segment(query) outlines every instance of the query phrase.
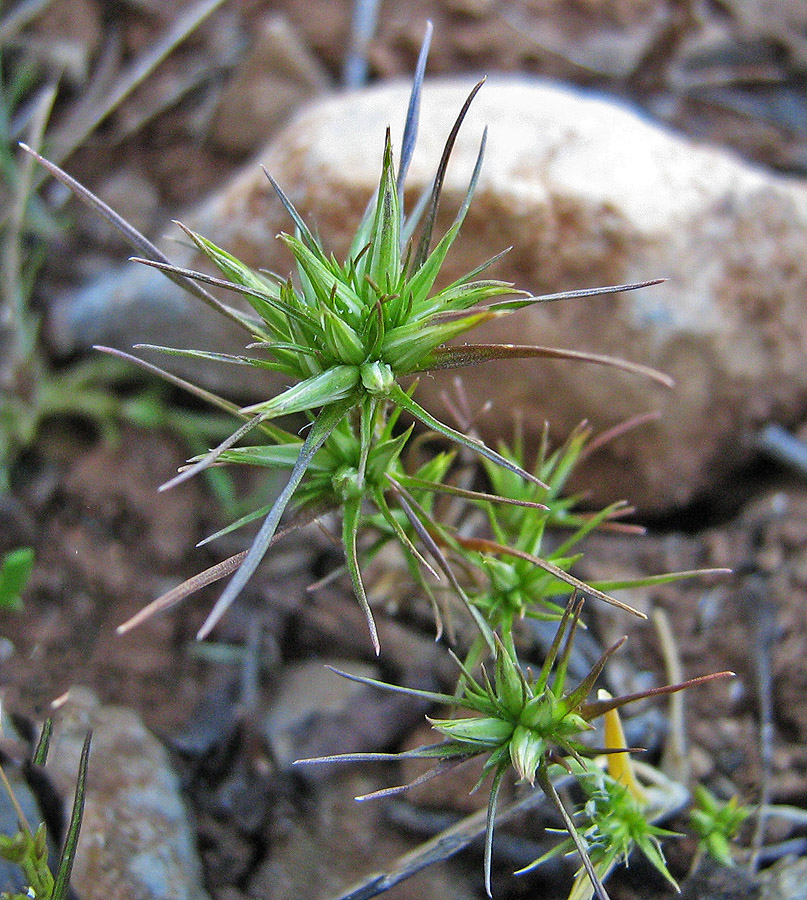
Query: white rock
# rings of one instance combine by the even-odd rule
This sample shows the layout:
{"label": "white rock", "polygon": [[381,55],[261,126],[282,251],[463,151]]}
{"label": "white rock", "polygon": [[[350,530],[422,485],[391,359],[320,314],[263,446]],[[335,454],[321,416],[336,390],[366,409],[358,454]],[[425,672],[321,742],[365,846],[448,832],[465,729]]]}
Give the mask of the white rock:
{"label": "white rock", "polygon": [[[491,396],[498,411],[482,425],[487,438],[510,436],[512,411],[522,411],[529,434],[537,434],[546,418],[558,439],[583,417],[602,427],[647,410],[660,410],[662,419],[620,440],[589,463],[587,482],[599,500],[627,497],[648,511],[685,504],[749,458],[752,432],[769,419],[792,420],[807,403],[805,296],[807,292],[807,194],[805,183],[753,168],[721,150],[699,146],[648,121],[624,106],[547,83],[512,78],[491,80],[481,90],[460,133],[447,175],[442,205],[444,227],[463,197],[484,126],[490,126],[486,160],[463,235],[448,259],[444,275],[449,281],[510,244],[514,249],[490,274],[537,293],[665,277],[665,284],[631,294],[545,305],[507,317],[468,339],[548,345],[618,355],[662,369],[677,379],[677,389],[668,393],[641,379],[598,367],[567,362],[490,363],[464,372],[465,385],[474,403]],[[186,218],[187,223],[247,262],[285,272],[290,266],[273,235],[291,226],[256,162],[264,164],[338,257],[345,252],[353,228],[378,180],[384,132],[391,124],[394,144],[399,146],[409,86],[396,84],[333,97],[308,108],[218,195]],[[454,80],[427,84],[423,97],[419,141],[408,181],[410,203],[430,181],[450,127],[472,83]],[[443,375],[422,380],[420,399],[437,412],[439,391],[451,382]]]}
{"label": "white rock", "polygon": [[[645,381],[603,369],[570,363],[493,363],[465,373],[465,384],[474,401],[492,395],[500,418],[488,424],[488,435],[508,436],[512,409],[520,409],[534,434],[547,418],[558,436],[583,417],[603,426],[652,408],[664,412],[658,425],[641,429],[601,456],[596,478],[600,497],[628,496],[648,509],[685,503],[746,458],[749,433],[771,417],[795,415],[807,398],[803,304],[807,279],[807,192],[803,184],[754,169],[719,150],[695,146],[613,103],[533,81],[491,81],[481,90],[461,131],[446,181],[442,208],[453,213],[465,189],[484,124],[490,126],[486,161],[462,241],[449,258],[445,275],[450,280],[504,246],[515,247],[495,274],[537,293],[664,276],[666,284],[624,296],[571,301],[522,312],[488,327],[483,337],[616,354],[663,369],[676,377],[678,388],[667,395]],[[353,225],[377,179],[384,129],[389,122],[397,144],[409,90],[400,84],[335,98],[307,110],[261,157],[304,215],[312,217],[327,244],[342,253]],[[276,266],[264,243],[270,232],[286,226],[258,171],[248,171],[196,218],[226,247],[258,264]],[[465,81],[430,84],[424,93],[419,142],[408,182],[413,197],[429,182],[452,121],[471,85]],[[433,403],[446,378],[424,379],[423,395]]]}

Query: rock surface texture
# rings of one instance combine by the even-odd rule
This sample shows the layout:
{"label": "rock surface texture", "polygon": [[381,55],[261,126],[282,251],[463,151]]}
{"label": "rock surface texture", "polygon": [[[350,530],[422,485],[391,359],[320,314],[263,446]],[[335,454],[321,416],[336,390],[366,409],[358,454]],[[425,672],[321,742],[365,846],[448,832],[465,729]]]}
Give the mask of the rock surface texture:
{"label": "rock surface texture", "polygon": [[[618,440],[589,461],[585,482],[599,501],[627,497],[646,512],[683,506],[726,477],[753,454],[753,435],[766,421],[794,422],[807,406],[805,299],[807,288],[807,185],[751,167],[718,149],[694,145],[617,104],[530,79],[490,80],[478,95],[461,130],[447,175],[442,203],[442,227],[450,221],[466,189],[484,126],[490,126],[486,159],[463,234],[448,259],[444,275],[449,281],[509,245],[514,249],[489,272],[530,292],[541,293],[664,277],[666,283],[634,293],[541,305],[498,321],[473,335],[473,342],[495,339],[616,355],[659,368],[676,378],[677,386],[670,393],[642,379],[597,366],[543,361],[488,363],[462,374],[472,404],[491,398],[496,406],[479,426],[488,440],[511,436],[513,412],[521,413],[528,434],[536,436],[547,419],[557,440],[582,418],[601,428],[654,409],[662,417]],[[409,89],[401,83],[333,97],[306,109],[259,157],[305,217],[315,224],[326,246],[340,256],[379,176],[384,131],[389,124],[398,147]],[[290,266],[273,235],[291,226],[256,162],[184,221],[248,263],[285,273]],[[466,81],[430,82],[424,89],[418,145],[407,184],[409,205],[428,185],[451,125],[473,83]],[[161,309],[175,290],[141,273],[133,309]],[[422,379],[420,400],[439,413],[441,391],[451,385],[449,376]],[[65,345],[78,330],[75,305],[62,311],[59,340]],[[130,340],[151,339],[118,315],[115,324]],[[209,318],[190,301],[191,322]],[[185,325],[181,346],[194,345]]]}
{"label": "rock surface texture", "polygon": [[93,731],[83,823],[71,881],[79,896],[87,900],[113,897],[122,900],[208,900],[201,883],[201,870],[188,818],[180,796],[178,779],[170,768],[166,752],[135,713],[122,707],[102,706],[88,688],[73,688],[57,719],[48,759],[48,769],[72,797],[83,739],[89,729]]}

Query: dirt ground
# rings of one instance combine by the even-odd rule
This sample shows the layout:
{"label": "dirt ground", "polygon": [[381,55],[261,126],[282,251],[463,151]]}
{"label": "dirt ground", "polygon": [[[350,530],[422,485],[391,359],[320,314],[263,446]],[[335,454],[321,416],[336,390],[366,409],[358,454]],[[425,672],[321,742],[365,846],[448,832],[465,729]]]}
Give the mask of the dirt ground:
{"label": "dirt ground", "polygon": [[[204,651],[192,640],[215,594],[210,588],[184,607],[120,638],[114,628],[165,589],[220,559],[229,547],[194,549],[196,542],[228,520],[202,480],[163,495],[156,491],[190,453],[174,434],[120,425],[116,441],[103,438],[82,421],[51,421],[15,466],[12,494],[0,505],[0,553],[20,544],[34,545],[37,562],[22,613],[2,615],[3,659],[0,669],[5,706],[38,722],[71,684],[90,685],[103,701],[133,707],[170,749],[194,816],[207,889],[216,898],[329,897],[477,808],[483,798],[467,798],[467,780],[366,811],[349,798],[386,785],[398,774],[378,767],[322,775],[293,773],[269,735],[268,710],[303,703],[283,688],[332,658],[369,666],[388,680],[449,688],[453,670],[417,604],[396,618],[394,601],[378,606],[384,654],[377,664],[348,585],[341,580],[312,595],[305,587],[339,565],[338,552],[316,528],[294,535],[264,567],[216,632],[216,644]],[[730,668],[738,678],[694,691],[685,699],[691,772],[721,795],[755,803],[766,786],[771,802],[807,809],[807,631],[807,486],[802,478],[761,459],[716,496],[652,522],[645,538],[597,535],[587,545],[580,577],[617,577],[700,567],[729,567],[733,575],[637,592],[624,600],[667,613],[686,676]],[[807,152],[793,119],[807,107],[802,81],[807,59],[805,21],[795,22],[800,5],[782,3],[764,20],[731,0],[703,4],[636,0],[617,4],[419,0],[409,4],[383,3],[369,54],[370,79],[410,74],[426,17],[436,22],[431,72],[514,70],[568,79],[632,99],[683,131],[723,143],[761,164],[796,173],[807,172]],[[153,220],[204,195],[248,154],[221,146],[198,121],[229,74],[221,34],[242,41],[268,13],[284,13],[326,77],[338,80],[351,21],[348,3],[243,0],[225,4],[218,25],[208,23],[156,73],[152,91],[165,88],[194,54],[206,53],[219,85],[202,79],[173,103],[146,116],[148,84],[71,161],[71,172],[93,184],[113,159],[121,171],[148,172],[157,205]],[[338,715],[323,699],[294,749],[298,755],[414,745],[422,731],[424,709],[385,698],[340,698]],[[592,606],[592,634],[603,646],[626,631],[631,639],[613,671],[613,690],[665,675],[657,630]],[[494,888],[498,899],[563,892],[557,866],[531,878],[513,879],[512,870],[533,858],[541,817],[531,812],[503,830]],[[45,310],[48,292],[121,259],[118,245],[91,233],[82,215],[77,234],[54,247],[37,297]],[[137,54],[167,24],[144,3],[116,3],[117,17],[84,0],[89,58],[114,30],[122,38],[123,60]],[[389,897],[482,897],[479,845],[390,891]],[[667,896],[639,865],[609,882],[612,897]],[[638,737],[661,754],[666,717],[662,706],[637,716]],[[802,838],[806,826],[773,819],[766,840],[773,860],[783,842]],[[691,839],[669,848],[674,874],[685,877],[693,853]],[[770,770],[763,769],[760,721],[770,705],[772,732]],[[252,688],[243,681],[250,663],[258,665]],[[125,126],[139,114],[144,123],[127,136]]]}

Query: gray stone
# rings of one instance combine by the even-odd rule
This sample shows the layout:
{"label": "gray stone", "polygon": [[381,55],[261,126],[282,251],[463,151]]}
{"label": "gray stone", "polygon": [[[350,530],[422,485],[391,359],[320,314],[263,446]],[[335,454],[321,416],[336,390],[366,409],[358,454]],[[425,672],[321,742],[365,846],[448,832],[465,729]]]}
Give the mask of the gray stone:
{"label": "gray stone", "polygon": [[166,751],[133,711],[120,707],[102,706],[92,692],[85,688],[71,688],[68,699],[58,712],[48,759],[48,769],[69,795],[73,793],[82,743],[88,730],[93,732],[89,763],[84,817],[71,881],[82,900],[107,900],[207,900],[201,881],[201,868],[187,814],[180,796],[178,779],[170,768]]}
{"label": "gray stone", "polygon": [[807,858],[788,856],[760,874],[759,879],[761,883],[760,900],[807,900]]}
{"label": "gray stone", "polygon": [[292,763],[301,756],[302,737],[321,716],[350,715],[351,706],[362,694],[363,686],[327,670],[326,663],[332,664],[341,670],[365,677],[379,677],[375,667],[357,664],[347,660],[326,660],[314,659],[285,666],[282,679],[274,696],[272,705],[265,718],[264,731],[272,749],[274,757],[282,768],[289,769]]}
{"label": "gray stone", "polygon": [[[395,869],[399,858],[412,850],[416,841],[393,828],[385,817],[383,801],[356,802],[356,796],[387,787],[389,783],[378,765],[368,764],[329,779],[318,791],[316,804],[302,805],[283,820],[275,822],[271,850],[267,858],[251,876],[247,890],[249,896],[269,900],[287,900],[291,898],[322,900],[342,895],[351,887],[373,881],[374,877]],[[443,900],[468,900],[479,895],[473,888],[474,872],[451,859],[427,867],[382,895],[390,900],[405,900],[412,897],[439,898]],[[373,894],[357,891],[357,896]]]}

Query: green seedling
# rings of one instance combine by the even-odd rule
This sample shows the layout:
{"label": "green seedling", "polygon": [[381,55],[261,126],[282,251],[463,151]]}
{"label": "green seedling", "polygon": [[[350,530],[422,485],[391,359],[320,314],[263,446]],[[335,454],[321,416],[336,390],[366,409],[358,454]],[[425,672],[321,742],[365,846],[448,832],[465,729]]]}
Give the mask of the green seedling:
{"label": "green seedling", "polygon": [[750,808],[740,805],[735,796],[723,803],[704,787],[700,785],[694,788],[695,803],[690,815],[690,823],[699,839],[698,849],[701,854],[706,853],[722,865],[731,866],[735,865],[730,843],[736,836],[740,828],[751,812]]}
{"label": "green seedling", "polygon": [[22,595],[31,575],[34,561],[34,550],[28,546],[10,551],[0,560],[0,610],[17,612],[22,609]]}

